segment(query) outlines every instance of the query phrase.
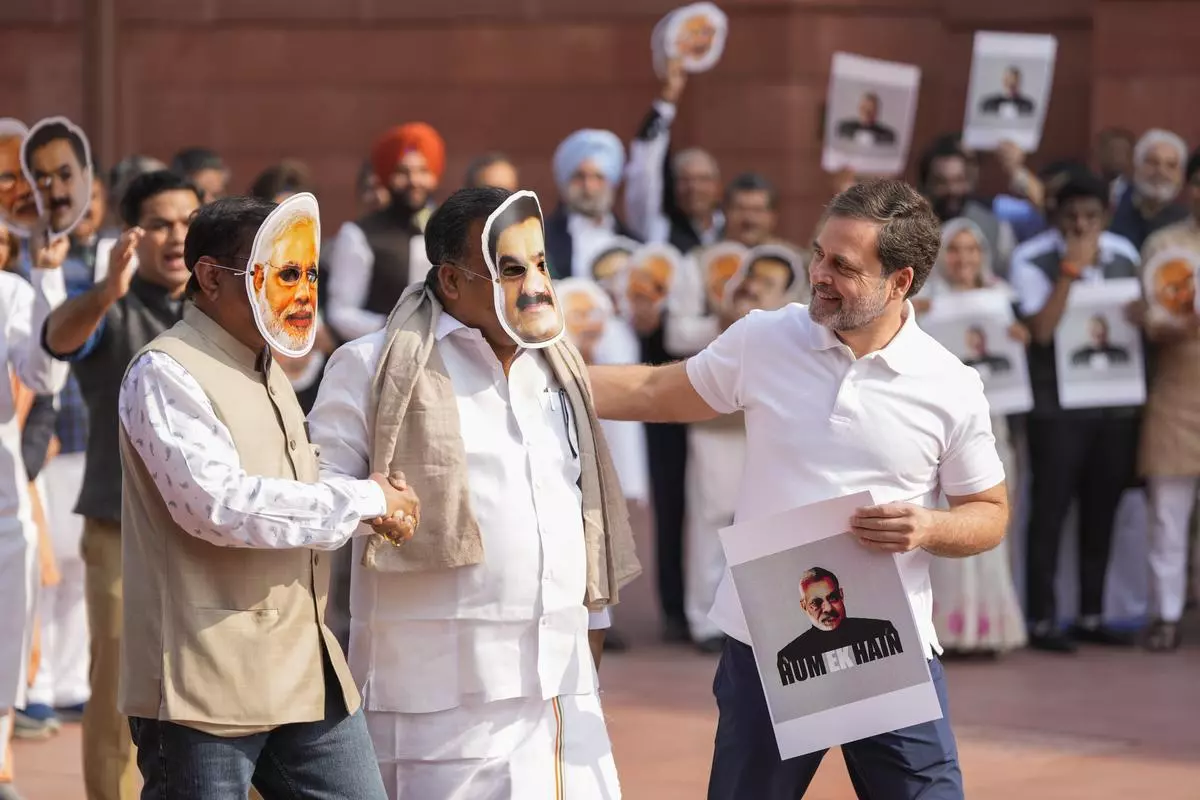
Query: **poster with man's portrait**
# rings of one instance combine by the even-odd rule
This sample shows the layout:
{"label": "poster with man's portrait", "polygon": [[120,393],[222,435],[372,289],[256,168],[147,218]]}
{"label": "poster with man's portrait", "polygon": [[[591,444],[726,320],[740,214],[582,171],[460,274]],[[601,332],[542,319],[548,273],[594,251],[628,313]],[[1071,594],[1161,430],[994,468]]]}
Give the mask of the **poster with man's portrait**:
{"label": "poster with man's portrait", "polygon": [[699,253],[697,261],[704,284],[708,307],[715,310],[722,307],[725,289],[740,267],[747,251],[744,245],[730,240],[709,246]]}
{"label": "poster with man's portrait", "polygon": [[25,177],[33,189],[39,217],[47,226],[52,237],[68,235],[89,211],[93,187],[93,169],[90,145],[84,132],[67,118],[59,116],[43,119],[31,128],[21,147],[21,162]]}
{"label": "poster with man's portrait", "polygon": [[668,244],[653,243],[640,246],[631,256],[624,275],[623,296],[624,303],[629,307],[625,315],[630,316],[633,306],[639,304],[657,307],[664,303],[672,287],[681,267],[682,257],[677,249]]}
{"label": "poster with man's portrait", "polygon": [[27,178],[22,166],[21,152],[23,143],[29,132],[27,126],[19,120],[12,118],[1,118],[0,123],[0,222],[18,237],[27,238],[38,225],[38,207],[32,185]]}
{"label": "poster with man's portrait", "polygon": [[855,509],[875,504],[867,491],[724,528],[719,533],[748,629],[782,759],[786,759],[942,717],[941,710],[896,557],[866,549],[846,531]]}
{"label": "poster with man's portrait", "polygon": [[1033,409],[1033,400],[1026,357],[1026,345],[1012,334],[1016,321],[1008,292],[1003,289],[984,289],[940,294],[932,298],[929,310],[921,317],[920,327],[967,365],[979,372],[992,413],[1000,415],[1021,414]]}
{"label": "poster with man's portrait", "polygon": [[1072,287],[1065,310],[1055,334],[1058,399],[1061,406],[1066,409],[1141,405],[1145,402],[1146,389],[1142,343],[1139,329],[1127,319],[1127,306],[1141,298],[1141,288],[1136,277],[1093,282],[1078,283]]}
{"label": "poster with man's portrait", "polygon": [[246,287],[258,329],[273,351],[296,359],[307,355],[314,343],[317,327],[318,276],[321,235],[317,199],[308,192],[291,196],[274,208],[256,233],[246,274]]}
{"label": "poster with man's portrait", "polygon": [[963,146],[973,150],[994,150],[1004,141],[1011,141],[1027,152],[1036,151],[1039,146],[1053,81],[1057,42],[1053,35],[976,32],[963,131]]}
{"label": "poster with man's portrait", "polygon": [[722,56],[728,31],[728,18],[715,4],[708,2],[697,2],[674,10],[661,19],[652,32],[651,44],[654,67],[660,78],[666,78],[666,64],[669,59],[679,58],[683,67],[687,72],[696,73],[710,70],[717,64]]}
{"label": "poster with man's portrait", "polygon": [[586,362],[591,363],[597,347],[604,335],[607,326],[614,313],[613,305],[608,295],[597,282],[584,278],[566,278],[556,283],[556,294],[563,310],[567,338],[582,354]]}
{"label": "poster with man's portrait", "polygon": [[599,245],[587,260],[588,268],[586,274],[604,289],[615,303],[618,297],[624,274],[628,267],[632,255],[641,245],[632,239],[614,235]]}
{"label": "poster with man's portrait", "polygon": [[482,244],[485,260],[492,280],[495,309],[503,329],[519,346],[536,349],[547,347],[558,341],[564,333],[564,320],[547,265],[543,215],[537,195],[533,191],[523,190],[512,194],[485,222],[482,235]]}
{"label": "poster with man's portrait", "polygon": [[745,253],[735,274],[726,284],[723,302],[737,319],[753,310],[776,310],[798,298],[797,290],[803,279],[804,267],[802,256],[791,247],[781,244],[765,244],[752,248]]}
{"label": "poster with man's portrait", "polygon": [[1144,264],[1142,270],[1144,296],[1152,315],[1177,321],[1186,319],[1197,312],[1196,274],[1200,266],[1200,256],[1194,252],[1180,248],[1170,248],[1157,253]]}
{"label": "poster with man's portrait", "polygon": [[921,69],[912,65],[883,61],[840,52],[834,54],[827,98],[822,168],[831,173],[847,168],[856,172],[877,175],[895,175],[903,172],[910,144],[917,105]]}

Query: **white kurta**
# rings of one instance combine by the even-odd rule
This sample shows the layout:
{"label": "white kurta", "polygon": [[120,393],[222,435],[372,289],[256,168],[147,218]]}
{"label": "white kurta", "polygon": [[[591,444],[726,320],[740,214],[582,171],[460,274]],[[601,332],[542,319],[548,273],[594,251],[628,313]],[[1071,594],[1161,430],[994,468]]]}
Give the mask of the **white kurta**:
{"label": "white kurta", "polygon": [[[482,528],[485,563],[451,570],[392,574],[361,568],[362,543],[356,541],[351,580],[350,666],[361,687],[378,759],[391,797],[478,800],[619,797],[609,742],[596,695],[596,674],[588,646],[589,615],[584,605],[586,556],[584,547],[575,422],[543,357],[534,350],[519,354],[507,375],[482,335],[443,313],[435,335],[456,396],[466,454],[471,507]],[[366,406],[386,335],[381,331],[346,345],[333,355],[309,422],[312,441],[320,447],[323,475],[357,476],[367,474],[370,445]],[[556,796],[554,774],[565,770],[568,793]]]}
{"label": "white kurta", "polygon": [[[11,384],[6,373],[0,384],[0,710],[23,705],[33,627],[32,620],[39,579],[37,564],[37,532],[32,520],[27,474],[21,455],[21,436]],[[66,382],[69,366],[53,359],[40,347],[40,332],[47,313],[66,298],[65,284],[60,270],[33,270],[33,281],[39,284],[45,303],[36,303],[34,289],[18,275],[0,271],[0,357],[26,387],[39,394],[57,394]],[[0,734],[0,761],[7,741]]]}

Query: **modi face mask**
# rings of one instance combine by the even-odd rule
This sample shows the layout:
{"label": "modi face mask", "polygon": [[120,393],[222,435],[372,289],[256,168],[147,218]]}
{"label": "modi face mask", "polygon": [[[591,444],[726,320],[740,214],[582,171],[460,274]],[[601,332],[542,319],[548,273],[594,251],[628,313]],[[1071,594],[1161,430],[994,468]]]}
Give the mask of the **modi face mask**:
{"label": "modi face mask", "polygon": [[246,288],[259,332],[274,351],[290,357],[302,357],[311,350],[316,336],[320,229],[318,202],[310,192],[291,196],[277,206],[258,229],[251,252],[250,267],[246,274]]}
{"label": "modi face mask", "polygon": [[21,121],[11,118],[2,118],[0,122],[0,222],[21,238],[28,237],[38,224],[38,207],[33,189],[23,169],[21,154],[23,143],[28,134],[28,129]]}
{"label": "modi face mask", "polygon": [[522,347],[537,349],[547,347],[558,341],[564,335],[565,323],[551,279],[547,263],[542,211],[536,194],[530,191],[520,191],[509,197],[485,222],[482,235],[482,249],[492,282],[494,306],[502,328],[512,340]]}

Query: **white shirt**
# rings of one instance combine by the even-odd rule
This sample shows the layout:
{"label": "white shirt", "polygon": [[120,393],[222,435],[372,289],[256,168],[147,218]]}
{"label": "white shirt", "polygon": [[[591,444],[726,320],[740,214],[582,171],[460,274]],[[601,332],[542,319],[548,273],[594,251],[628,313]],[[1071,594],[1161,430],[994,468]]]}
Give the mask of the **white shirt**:
{"label": "white shirt", "polygon": [[119,419],[133,446],[150,473],[176,524],[194,536],[215,546],[267,549],[300,548],[331,550],[340,547],[358,528],[361,521],[386,514],[384,491],[373,481],[332,478],[315,484],[246,474],[228,428],[221,422],[201,386],[176,360],[161,352],[147,352],[134,362],[120,387]]}
{"label": "white shirt", "polygon": [[[565,415],[558,386],[539,352],[521,351],[507,375],[481,333],[443,313],[434,334],[455,393],[466,455],[471,509],[480,526],[485,557],[483,564],[438,571],[387,573],[361,568],[362,542],[356,542],[351,576],[349,661],[369,711],[422,713],[505,699],[591,693],[597,684],[587,639],[589,616],[584,604],[586,573],[579,463],[574,451],[574,419]],[[373,378],[386,340],[384,330],[341,347],[331,359],[309,422],[313,442],[321,447],[322,474],[344,476],[366,475],[372,443],[367,421]]]}
{"label": "white shirt", "polygon": [[670,355],[681,358],[696,354],[709,345],[721,333],[717,315],[710,312],[706,282],[697,258],[697,253],[685,255],[676,274],[667,299],[667,312],[664,324],[664,347]]}
{"label": "white shirt", "polygon": [[[49,312],[66,300],[65,282],[61,269],[32,269],[31,277],[34,286],[16,274],[0,271],[0,356],[22,384],[36,394],[57,394],[65,384],[69,374],[70,365],[52,358],[41,346],[41,332]],[[28,494],[28,480],[21,455],[21,434],[16,415],[15,400],[7,368],[0,384],[0,446],[7,454],[0,462],[0,529],[12,529],[31,521]]]}
{"label": "white shirt", "polygon": [[[657,98],[652,105],[659,116],[661,123],[649,139],[635,138],[630,142],[628,162],[626,166],[624,194],[626,224],[645,243],[669,243],[672,223],[663,212],[664,184],[664,164],[670,149],[670,127],[676,116],[677,106]],[[714,210],[709,228],[698,232],[702,245],[707,246],[717,242],[724,224],[722,211]]]}
{"label": "white shirt", "polygon": [[[1065,254],[1065,242],[1061,233],[1053,228],[1043,232],[1021,244],[1013,252],[1010,277],[1012,288],[1016,295],[1020,315],[1027,317],[1040,313],[1053,292],[1053,284],[1044,271],[1035,264],[1034,260],[1052,252]],[[1104,230],[1099,236],[1099,257],[1101,264],[1114,257],[1122,257],[1130,260],[1136,267],[1140,262],[1140,255],[1132,243],[1126,238]],[[1104,281],[1104,273],[1100,264],[1086,265],[1081,271],[1080,280],[1086,282]]]}
{"label": "white shirt", "polygon": [[599,222],[574,212],[568,212],[567,229],[572,241],[572,273],[573,277],[591,278],[590,269],[591,256],[599,252],[602,247],[609,244],[616,230],[616,219],[610,212]]}
{"label": "white shirt", "polygon": [[[719,414],[745,410],[747,449],[735,520],[742,521],[869,489],[879,503],[901,501],[936,507],[939,495],[964,496],[990,489],[1005,480],[997,453],[980,377],[918,327],[911,305],[906,306],[907,319],[897,336],[883,349],[859,359],[826,328],[811,321],[806,306],[792,304],[774,312],[754,311],[727,329],[711,346],[687,362],[688,377],[701,397]],[[926,652],[940,651],[932,621],[932,598],[928,570],[932,555],[920,549],[897,558]],[[729,635],[749,644],[749,633],[727,568],[709,617]]]}
{"label": "white shirt", "polygon": [[[600,424],[620,481],[624,497],[629,501],[649,502],[649,475],[644,425],[639,422],[608,420],[601,420]],[[640,346],[636,334],[628,321],[614,314],[606,320],[604,331],[595,349],[594,359],[596,364],[622,365],[640,363]]]}
{"label": "white shirt", "polygon": [[[374,253],[362,229],[352,221],[342,225],[333,243],[330,258],[331,281],[329,285],[327,318],[330,325],[343,339],[352,340],[384,328],[387,316],[364,309],[371,284],[374,262]],[[431,267],[426,256],[424,236],[415,235],[410,238],[409,255],[410,283],[422,281]]]}

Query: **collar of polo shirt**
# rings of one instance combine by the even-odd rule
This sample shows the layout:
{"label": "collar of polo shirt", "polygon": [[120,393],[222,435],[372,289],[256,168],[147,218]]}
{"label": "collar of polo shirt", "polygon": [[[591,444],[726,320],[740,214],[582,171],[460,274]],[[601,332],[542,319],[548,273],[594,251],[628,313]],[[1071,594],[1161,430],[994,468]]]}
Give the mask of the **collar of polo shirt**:
{"label": "collar of polo shirt", "polygon": [[[919,373],[927,362],[923,357],[922,338],[921,332],[915,320],[916,315],[911,302],[906,300],[904,308],[904,321],[898,333],[884,348],[868,355],[867,358],[876,357],[898,374],[912,374]],[[813,350],[826,350],[845,346],[835,333],[825,326],[815,322],[809,317],[809,344]]]}

